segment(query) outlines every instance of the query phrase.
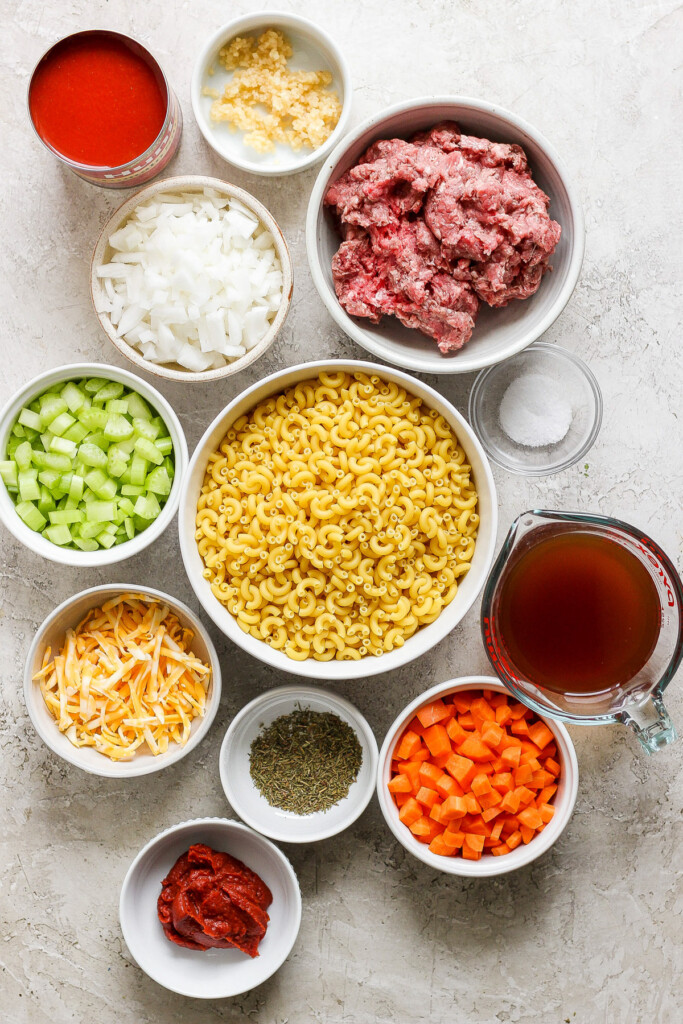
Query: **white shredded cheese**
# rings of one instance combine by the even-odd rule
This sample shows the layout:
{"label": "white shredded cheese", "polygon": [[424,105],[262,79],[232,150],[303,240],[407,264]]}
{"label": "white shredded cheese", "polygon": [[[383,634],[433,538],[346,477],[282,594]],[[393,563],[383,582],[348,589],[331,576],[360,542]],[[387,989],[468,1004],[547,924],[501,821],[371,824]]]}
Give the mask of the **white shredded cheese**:
{"label": "white shredded cheese", "polygon": [[245,355],[264,338],[281,304],[283,278],[272,235],[251,211],[237,200],[223,196],[211,188],[192,193],[161,193],[136,208],[123,226],[110,236],[111,259],[95,271],[104,288],[96,298],[96,309],[116,334],[141,352],[145,359],[158,364],[177,363],[193,372],[219,368]]}

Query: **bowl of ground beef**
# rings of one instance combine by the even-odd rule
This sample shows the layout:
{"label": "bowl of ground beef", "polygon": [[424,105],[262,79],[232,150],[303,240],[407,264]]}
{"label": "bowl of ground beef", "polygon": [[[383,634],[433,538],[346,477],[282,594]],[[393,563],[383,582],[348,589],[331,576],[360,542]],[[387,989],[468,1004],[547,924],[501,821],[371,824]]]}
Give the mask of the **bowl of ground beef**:
{"label": "bowl of ground beef", "polygon": [[338,145],[323,165],[312,191],[307,214],[306,239],[310,270],[321,298],[337,324],[361,346],[387,362],[416,371],[435,373],[469,373],[500,361],[524,349],[547,330],[566,306],[578,279],[584,251],[584,223],[577,195],[555,150],[534,128],[513,114],[485,101],[453,97],[404,101],[368,119]]}

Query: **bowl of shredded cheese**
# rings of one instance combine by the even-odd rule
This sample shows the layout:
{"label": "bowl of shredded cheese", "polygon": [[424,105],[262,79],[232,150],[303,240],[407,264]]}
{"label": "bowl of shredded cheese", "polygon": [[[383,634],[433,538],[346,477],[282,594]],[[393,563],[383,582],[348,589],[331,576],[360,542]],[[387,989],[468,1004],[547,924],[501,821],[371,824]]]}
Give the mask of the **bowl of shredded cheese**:
{"label": "bowl of shredded cheese", "polygon": [[181,759],[199,744],[210,728],[218,708],[221,689],[221,672],[216,650],[205,627],[186,605],[156,589],[112,584],[87,589],[67,599],[48,616],[37,631],[27,659],[24,677],[24,693],[29,714],[39,736],[54,753],[90,774],[126,779],[155,772]]}
{"label": "bowl of shredded cheese", "polygon": [[280,175],[298,172],[323,159],[343,136],[350,114],[352,86],[345,58],[331,37],[306,18],[282,12],[263,12],[236,19],[218,29],[205,44],[195,63],[191,89],[194,116],[205,139],[219,156],[241,169],[261,175]]}
{"label": "bowl of shredded cheese", "polygon": [[242,649],[277,669],[319,679],[351,679],[392,670],[422,655],[454,628],[477,598],[493,560],[497,515],[495,484],[484,452],[465,418],[436,391],[405,373],[371,363],[338,360],[299,365],[273,374],[242,393],[217,416],[197,445],[185,482],[179,510],[180,544],[186,571],[197,596],[218,627]]}

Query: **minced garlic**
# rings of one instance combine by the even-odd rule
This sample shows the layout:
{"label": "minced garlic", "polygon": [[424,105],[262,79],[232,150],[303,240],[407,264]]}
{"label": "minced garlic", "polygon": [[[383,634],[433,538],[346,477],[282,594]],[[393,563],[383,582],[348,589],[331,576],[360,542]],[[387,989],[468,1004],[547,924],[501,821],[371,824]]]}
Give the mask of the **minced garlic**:
{"label": "minced garlic", "polygon": [[[225,87],[222,97],[216,98],[211,108],[211,120],[217,122],[227,122],[231,129],[245,131],[244,143],[262,153],[274,151],[276,143],[284,143],[296,151],[305,146],[315,149],[324,143],[333,131],[341,114],[342,106],[336,93],[328,89],[333,77],[329,71],[289,71],[286,63],[293,53],[292,46],[283,33],[269,28],[259,38],[237,37],[219,51],[219,60],[226,70],[234,72],[233,78]],[[205,95],[215,96],[214,90],[204,89]]]}

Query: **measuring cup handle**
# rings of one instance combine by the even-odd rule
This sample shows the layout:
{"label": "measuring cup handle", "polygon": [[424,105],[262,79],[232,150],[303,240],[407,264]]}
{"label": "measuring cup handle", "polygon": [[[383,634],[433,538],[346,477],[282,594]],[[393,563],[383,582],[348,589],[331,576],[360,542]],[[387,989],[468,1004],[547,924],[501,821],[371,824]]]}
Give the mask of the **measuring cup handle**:
{"label": "measuring cup handle", "polygon": [[621,720],[632,729],[646,752],[650,754],[657,752],[667,745],[675,741],[678,737],[675,727],[664,705],[661,695],[655,694],[643,704],[635,708],[631,708],[621,714]]}

